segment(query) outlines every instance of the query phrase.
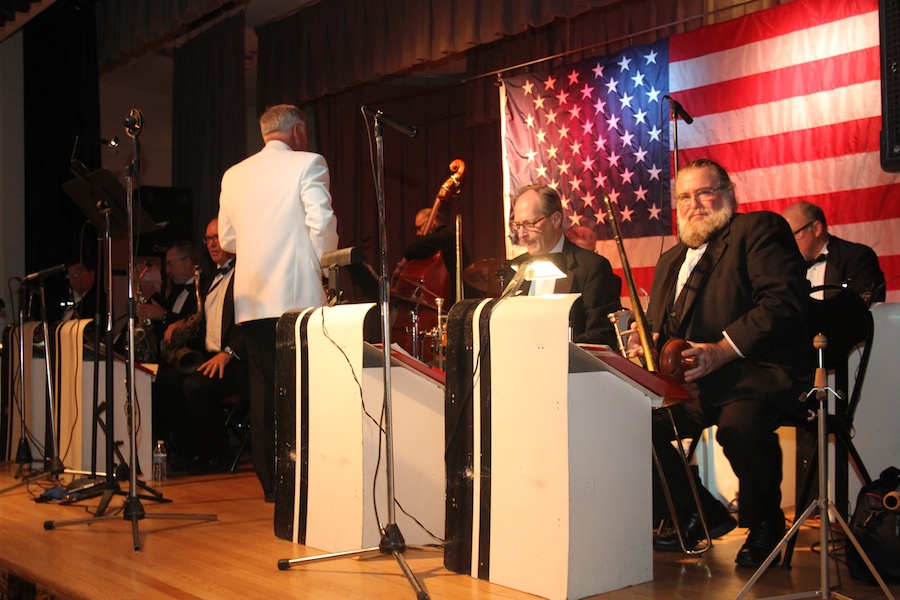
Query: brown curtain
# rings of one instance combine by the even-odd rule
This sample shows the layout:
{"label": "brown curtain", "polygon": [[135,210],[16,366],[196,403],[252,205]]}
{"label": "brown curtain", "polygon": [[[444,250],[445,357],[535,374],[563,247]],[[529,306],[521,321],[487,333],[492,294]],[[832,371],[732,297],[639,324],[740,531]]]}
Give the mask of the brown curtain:
{"label": "brown curtain", "polygon": [[405,248],[415,237],[414,218],[417,211],[433,205],[441,185],[450,176],[449,163],[460,158],[467,164],[459,197],[442,206],[452,223],[457,212],[462,218],[463,245],[469,260],[501,256],[503,244],[496,231],[503,226],[500,180],[500,137],[498,123],[466,128],[460,88],[397,89],[380,86],[365,86],[316,101],[312,106],[318,130],[318,149],[329,163],[332,185],[333,205],[337,215],[341,247],[360,246],[375,269],[379,270],[378,211],[372,167],[375,154],[371,117],[362,117],[360,106],[371,106],[418,128],[419,134],[413,139],[385,126],[383,133],[385,185],[385,206],[390,270],[399,261]]}
{"label": "brown curtain", "polygon": [[97,25],[99,65],[102,72],[145,52],[162,41],[184,31],[185,26],[231,2],[227,0],[105,0],[95,3]]}
{"label": "brown curtain", "polygon": [[480,45],[499,41],[503,36],[518,34],[528,27],[541,26],[558,17],[569,17],[583,12],[590,7],[619,3],[621,0],[329,0],[257,29],[259,40],[259,99],[267,101],[273,97],[303,101],[338,91],[383,76],[397,73],[425,62],[437,61]]}
{"label": "brown curtain", "polygon": [[217,212],[221,177],[225,170],[246,156],[246,112],[244,70],[244,14],[240,13],[195,36],[175,51],[173,81],[173,138],[172,160],[173,186],[191,189],[193,201],[193,224],[194,240],[202,237],[206,224]]}

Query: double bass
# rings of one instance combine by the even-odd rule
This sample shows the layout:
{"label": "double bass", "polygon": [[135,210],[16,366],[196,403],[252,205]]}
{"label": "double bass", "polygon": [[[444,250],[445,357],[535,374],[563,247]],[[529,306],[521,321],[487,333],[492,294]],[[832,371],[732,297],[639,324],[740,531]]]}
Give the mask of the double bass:
{"label": "double bass", "polygon": [[[454,296],[453,275],[447,269],[442,251],[438,250],[429,256],[402,262],[393,279],[390,293],[395,300],[395,316],[392,328],[392,338],[417,358],[427,361],[434,360],[434,350],[421,343],[427,335],[423,332],[438,331],[441,311],[446,312]],[[428,236],[435,228],[437,215],[444,202],[453,198],[459,193],[466,166],[462,160],[456,159],[449,164],[451,176],[442,184],[436,196],[428,220],[422,228],[420,236]]]}

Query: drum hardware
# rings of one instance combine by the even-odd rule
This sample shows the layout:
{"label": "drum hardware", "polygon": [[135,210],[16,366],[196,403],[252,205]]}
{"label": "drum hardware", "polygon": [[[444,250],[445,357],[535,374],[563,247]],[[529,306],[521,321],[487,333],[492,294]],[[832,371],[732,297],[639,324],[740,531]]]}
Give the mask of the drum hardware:
{"label": "drum hardware", "polygon": [[499,297],[505,288],[510,270],[507,261],[500,259],[485,259],[472,263],[464,269],[463,276],[465,282],[473,288],[482,292],[488,297]]}

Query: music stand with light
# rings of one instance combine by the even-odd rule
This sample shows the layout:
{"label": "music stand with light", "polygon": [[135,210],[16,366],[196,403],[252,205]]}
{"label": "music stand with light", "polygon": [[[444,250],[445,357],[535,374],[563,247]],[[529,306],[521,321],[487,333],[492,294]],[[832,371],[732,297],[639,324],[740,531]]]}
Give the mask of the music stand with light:
{"label": "music stand with light", "polygon": [[415,592],[417,600],[427,600],[431,597],[423,588],[403,556],[408,547],[396,521],[396,503],[394,485],[394,466],[392,409],[390,299],[387,263],[387,247],[384,199],[384,156],[382,126],[386,124],[412,138],[418,133],[417,129],[373,109],[362,107],[360,112],[373,116],[373,126],[376,149],[375,182],[379,221],[380,257],[380,278],[379,297],[381,309],[381,322],[383,361],[384,404],[383,413],[384,425],[388,522],[381,526],[381,539],[378,547],[360,549],[315,556],[289,559],[279,559],[277,564],[280,571],[302,564],[345,558],[366,558],[381,555],[392,555],[395,559]]}

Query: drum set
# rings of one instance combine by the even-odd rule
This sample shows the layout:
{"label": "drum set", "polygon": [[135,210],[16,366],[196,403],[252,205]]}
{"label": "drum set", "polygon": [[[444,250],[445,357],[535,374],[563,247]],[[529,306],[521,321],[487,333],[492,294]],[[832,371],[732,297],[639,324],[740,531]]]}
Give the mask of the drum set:
{"label": "drum set", "polygon": [[[446,336],[447,316],[450,309],[445,300],[450,295],[449,276],[446,280],[429,278],[422,274],[404,270],[392,285],[392,340],[417,359],[442,369],[446,352]],[[470,264],[463,270],[462,278],[471,297],[499,297],[507,284],[511,271],[508,261],[500,259],[484,259]]]}

